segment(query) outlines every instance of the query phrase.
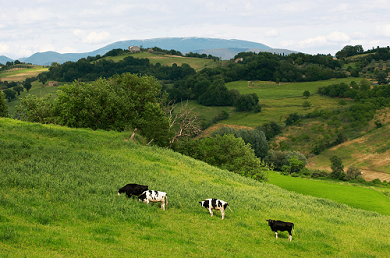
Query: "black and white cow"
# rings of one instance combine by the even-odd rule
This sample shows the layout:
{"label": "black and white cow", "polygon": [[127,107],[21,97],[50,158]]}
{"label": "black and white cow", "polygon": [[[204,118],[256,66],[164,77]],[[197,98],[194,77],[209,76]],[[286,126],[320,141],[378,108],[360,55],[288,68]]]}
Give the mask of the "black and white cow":
{"label": "black and white cow", "polygon": [[148,204],[150,203],[148,202],[161,202],[161,207],[164,211],[165,209],[165,205],[168,205],[168,202],[167,193],[159,191],[149,190],[145,191],[138,197],[138,198],[140,202],[144,202]]}
{"label": "black and white cow", "polygon": [[122,193],[126,193],[129,199],[132,195],[136,195],[138,196],[144,192],[144,191],[148,190],[148,186],[135,184],[128,184],[118,190],[118,195],[120,195]]}
{"label": "black and white cow", "polygon": [[292,236],[291,232],[292,230],[294,234],[294,223],[290,222],[285,222],[277,220],[272,220],[270,219],[265,221],[268,221],[268,225],[272,228],[270,229],[275,232],[276,238],[276,239],[278,238],[278,234],[277,231],[288,231],[289,235],[289,239],[290,241],[292,240]]}
{"label": "black and white cow", "polygon": [[226,202],[222,200],[211,198],[210,198],[203,201],[200,201],[201,206],[204,207],[209,210],[211,216],[213,216],[213,209],[215,210],[219,210],[221,211],[222,219],[224,219],[225,215],[225,211],[227,207],[233,212],[227,202]]}

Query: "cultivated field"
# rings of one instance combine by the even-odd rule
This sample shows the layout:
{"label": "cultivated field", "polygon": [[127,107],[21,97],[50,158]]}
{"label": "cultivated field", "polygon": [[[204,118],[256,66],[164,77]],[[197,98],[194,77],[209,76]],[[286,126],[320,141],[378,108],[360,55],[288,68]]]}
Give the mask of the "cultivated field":
{"label": "cultivated field", "polygon": [[1,81],[6,81],[10,82],[15,81],[19,81],[21,82],[30,77],[35,77],[40,73],[48,71],[48,67],[36,66],[33,68],[17,68],[5,71],[0,72],[0,77]]}
{"label": "cultivated field", "polygon": [[[390,218],[388,214],[389,200],[384,201],[369,188],[366,192],[368,211],[345,205],[346,201],[354,198],[354,194],[345,195],[351,188],[338,188],[338,202],[292,192],[267,183],[262,183],[219,169],[166,149],[149,146],[142,146],[128,140],[132,132],[122,133],[69,128],[57,126],[27,123],[0,117],[0,257],[7,257],[157,257],[358,257],[387,257],[390,246]],[[117,189],[128,183],[148,184],[149,189],[167,191],[169,202],[166,211],[162,211],[157,204],[146,205],[133,198],[128,199],[125,195],[117,196]],[[227,201],[234,213],[227,211],[226,218],[222,220],[218,211],[213,218],[198,202],[211,197]],[[290,243],[286,232],[280,234],[277,240],[267,224],[266,219],[277,219],[295,222],[295,235]],[[333,183],[321,190],[334,192]],[[382,202],[386,212],[377,207],[378,202]],[[357,195],[361,190],[354,187]],[[304,183],[295,181],[295,186]],[[275,178],[271,175],[271,183]]]}
{"label": "cultivated field", "polygon": [[223,64],[228,61],[215,61],[210,59],[198,58],[178,56],[173,55],[161,54],[156,54],[145,52],[140,52],[142,53],[126,54],[122,55],[113,57],[106,57],[106,59],[111,60],[117,62],[128,56],[132,56],[135,58],[147,58],[151,64],[159,63],[164,66],[172,66],[175,62],[179,67],[184,63],[189,65],[197,71],[198,71],[204,68],[213,68]]}

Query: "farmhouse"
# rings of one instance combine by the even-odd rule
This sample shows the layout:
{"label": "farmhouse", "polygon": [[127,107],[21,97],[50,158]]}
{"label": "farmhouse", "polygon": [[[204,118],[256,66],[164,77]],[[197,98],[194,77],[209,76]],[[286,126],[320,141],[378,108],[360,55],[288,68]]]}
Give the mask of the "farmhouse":
{"label": "farmhouse", "polygon": [[130,52],[133,53],[140,52],[140,47],[136,46],[130,46],[129,49]]}
{"label": "farmhouse", "polygon": [[50,86],[58,86],[58,81],[49,81],[48,84]]}

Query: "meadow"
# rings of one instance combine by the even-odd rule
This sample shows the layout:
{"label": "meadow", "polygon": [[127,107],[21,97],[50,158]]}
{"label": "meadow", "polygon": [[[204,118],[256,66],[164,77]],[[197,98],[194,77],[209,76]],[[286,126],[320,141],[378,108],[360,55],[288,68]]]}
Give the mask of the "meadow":
{"label": "meadow", "polygon": [[[224,170],[219,169],[167,149],[141,145],[128,140],[132,132],[117,132],[97,131],[23,122],[7,118],[0,118],[0,257],[117,257],[121,256],[140,257],[262,257],[270,256],[283,257],[299,256],[304,257],[386,257],[390,246],[390,217],[378,209],[365,210],[346,205],[342,199],[337,202],[327,199],[314,197],[286,190],[272,184],[255,181]],[[145,205],[134,198],[128,199],[125,195],[117,196],[117,189],[128,183],[148,184],[149,189],[167,191],[169,202],[165,212],[156,204]],[[223,221],[217,211],[213,218],[198,202],[207,198],[219,198],[228,202],[234,212],[227,211],[226,217]],[[295,234],[291,243],[286,232],[280,234],[277,240],[265,221],[269,218],[295,222]],[[368,195],[371,204],[381,200],[375,195]],[[270,183],[275,179],[270,172]],[[347,192],[340,191],[340,196]]]}
{"label": "meadow", "polygon": [[223,64],[228,61],[215,61],[211,59],[188,57],[164,54],[157,54],[146,52],[140,52],[138,53],[127,53],[122,55],[116,56],[109,56],[104,59],[111,60],[117,62],[128,56],[131,56],[135,58],[147,58],[151,64],[156,65],[154,64],[159,63],[163,66],[172,66],[175,62],[179,67],[184,63],[189,65],[197,71],[199,71],[204,68],[213,68]]}

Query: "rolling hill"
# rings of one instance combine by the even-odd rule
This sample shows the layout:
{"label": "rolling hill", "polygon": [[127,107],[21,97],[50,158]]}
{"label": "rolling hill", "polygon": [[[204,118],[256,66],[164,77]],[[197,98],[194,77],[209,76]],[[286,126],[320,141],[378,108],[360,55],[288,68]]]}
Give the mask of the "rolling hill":
{"label": "rolling hill", "polygon": [[[252,180],[227,171],[221,170],[167,149],[143,146],[128,140],[132,132],[122,133],[69,128],[57,126],[28,123],[10,119],[0,118],[0,228],[0,257],[65,257],[69,256],[118,257],[123,255],[142,257],[209,257],[221,256],[234,257],[264,257],[268,256],[287,257],[295,256],[310,257],[385,257],[390,247],[390,237],[387,233],[390,229],[389,216],[370,211],[356,209],[344,204],[287,191],[273,185]],[[165,212],[155,204],[146,205],[133,198],[128,199],[124,195],[117,197],[117,189],[128,183],[136,183],[148,185],[150,189],[168,192],[169,203]],[[219,198],[228,202],[233,211],[226,214],[223,221],[217,211],[212,218],[206,209],[200,207],[199,201],[209,197]],[[269,218],[295,222],[295,234],[291,243],[286,233],[280,233],[277,240],[265,221]]]}
{"label": "rolling hill", "polygon": [[[51,51],[36,53],[29,57],[18,59],[19,61],[39,65],[49,65],[53,62],[63,63],[67,61],[71,61],[75,62],[82,58],[85,58],[89,56],[103,55],[109,51],[117,48],[126,49],[130,46],[141,46],[145,48],[151,48],[156,46],[161,48],[170,50],[172,49],[177,50],[183,53],[190,52],[205,53],[207,54],[215,52],[216,56],[226,59],[231,59],[238,53],[244,51],[270,51],[278,53],[282,52],[286,54],[293,52],[288,50],[273,49],[263,44],[249,41],[232,39],[230,40],[214,38],[201,38],[191,37],[187,38],[181,37],[175,38],[158,38],[139,40],[131,40],[115,42],[99,49],[90,52],[82,53],[68,53],[62,54]],[[13,60],[3,56],[0,60],[4,60],[13,61]]]}

